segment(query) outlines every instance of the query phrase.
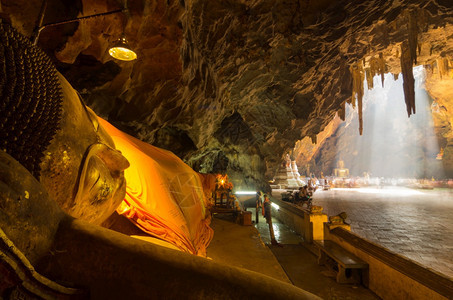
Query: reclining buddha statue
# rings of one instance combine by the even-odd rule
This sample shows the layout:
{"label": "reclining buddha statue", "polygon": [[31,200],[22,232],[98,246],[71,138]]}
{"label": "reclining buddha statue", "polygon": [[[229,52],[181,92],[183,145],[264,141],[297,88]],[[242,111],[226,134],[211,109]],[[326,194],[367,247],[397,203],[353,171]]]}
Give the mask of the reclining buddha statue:
{"label": "reclining buddha statue", "polygon": [[[148,206],[148,219],[136,216],[143,211],[134,210],[130,200],[122,209],[121,202],[128,199],[125,172],[135,159],[128,161],[126,153],[116,149],[114,141],[104,128],[111,125],[100,119],[85,105],[77,93],[55,68],[43,52],[18,33],[3,20],[0,24],[0,246],[0,298],[11,299],[62,298],[86,299],[155,299],[222,298],[227,299],[248,298],[317,299],[317,297],[293,286],[254,272],[219,264],[201,257],[140,240],[100,226],[117,210],[126,209],[136,223],[149,220],[142,228],[152,232],[149,218],[154,217],[156,206]],[[194,254],[207,243],[187,229],[181,231],[188,238],[176,237],[178,249]],[[153,152],[139,142],[124,136],[110,128],[118,142],[140,144],[148,156]],[[158,165],[159,159],[170,161],[168,153],[156,155],[153,166],[166,173],[168,164]],[[177,204],[193,210],[202,209],[190,199],[182,198]],[[185,220],[190,224],[198,224],[196,232],[209,232],[201,216],[199,220]],[[176,232],[166,218],[156,218],[166,230]],[[153,189],[152,183],[147,182],[147,189]],[[171,201],[163,197],[155,201]]]}

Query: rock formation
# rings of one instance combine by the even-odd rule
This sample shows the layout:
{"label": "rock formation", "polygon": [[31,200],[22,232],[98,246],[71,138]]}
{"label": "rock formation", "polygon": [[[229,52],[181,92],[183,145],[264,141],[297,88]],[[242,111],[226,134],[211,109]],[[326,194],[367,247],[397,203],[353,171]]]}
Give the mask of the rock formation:
{"label": "rock formation", "polygon": [[[272,1],[170,0],[142,1],[128,0],[129,14],[116,14],[43,29],[38,44],[53,56],[60,70],[96,112],[120,128],[145,141],[173,151],[200,172],[227,172],[237,188],[267,188],[267,180],[271,179],[284,154],[294,147],[296,141],[306,137],[316,140],[316,135],[324,129],[337,113],[344,118],[344,103],[356,104],[362,116],[362,92],[360,83],[378,74],[402,72],[405,84],[405,101],[408,115],[415,113],[412,73],[413,64],[431,66],[435,75],[429,77],[427,88],[441,108],[445,140],[444,157],[451,162],[452,152],[451,115],[451,97],[445,90],[451,80],[451,68],[453,21],[453,5],[448,0],[406,0],[394,1],[372,0]],[[118,9],[125,2],[112,0],[82,0],[76,1],[50,0],[44,23]],[[31,35],[40,7],[40,3],[17,0],[8,0],[1,3],[1,14],[25,35]],[[107,47],[121,35],[124,25],[126,37],[139,54],[139,59],[132,63],[113,61],[107,54]],[[357,131],[365,130],[361,116],[357,125]]]}

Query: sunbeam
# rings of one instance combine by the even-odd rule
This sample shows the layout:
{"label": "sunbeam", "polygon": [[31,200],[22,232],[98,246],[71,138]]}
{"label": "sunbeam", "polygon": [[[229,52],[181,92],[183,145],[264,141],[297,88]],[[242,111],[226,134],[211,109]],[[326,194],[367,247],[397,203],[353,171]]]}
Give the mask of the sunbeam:
{"label": "sunbeam", "polygon": [[408,118],[407,115],[402,84],[403,80],[401,75],[396,81],[392,74],[386,73],[383,87],[378,76],[374,77],[374,88],[369,91],[364,81],[365,91],[363,100],[364,106],[364,127],[362,136],[358,135],[357,114],[349,104],[347,107],[347,114],[351,120],[346,120],[346,129],[344,134],[340,136],[339,147],[336,160],[344,159],[347,167],[350,166],[350,174],[354,176],[362,176],[365,172],[375,177],[444,178],[441,161],[435,159],[440,150],[434,128],[431,110],[431,104],[432,100],[424,89],[425,71],[422,65],[414,68],[416,104],[417,113]]}

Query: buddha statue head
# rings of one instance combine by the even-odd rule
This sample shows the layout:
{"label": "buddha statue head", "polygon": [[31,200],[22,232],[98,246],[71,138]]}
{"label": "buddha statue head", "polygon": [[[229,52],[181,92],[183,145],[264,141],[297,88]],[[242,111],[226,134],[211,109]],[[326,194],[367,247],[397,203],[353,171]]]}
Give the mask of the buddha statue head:
{"label": "buddha statue head", "polygon": [[124,169],[130,164],[115,148],[112,140],[99,124],[93,111],[86,107],[78,94],[55,68],[50,60],[45,54],[7,24],[0,24],[0,64],[1,68],[0,81],[0,147],[30,171],[65,212],[72,216],[98,225],[112,214],[124,197],[125,191]]}
{"label": "buddha statue head", "polygon": [[340,159],[337,163],[337,167],[340,169],[344,169],[345,163],[344,165],[344,161],[340,158]]}

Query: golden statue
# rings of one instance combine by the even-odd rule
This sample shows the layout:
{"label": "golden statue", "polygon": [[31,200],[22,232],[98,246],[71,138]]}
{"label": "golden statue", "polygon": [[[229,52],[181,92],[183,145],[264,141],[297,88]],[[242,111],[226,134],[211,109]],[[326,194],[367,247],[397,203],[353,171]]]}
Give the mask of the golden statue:
{"label": "golden statue", "polygon": [[345,168],[344,161],[340,158],[338,162],[337,163],[337,168],[334,169],[334,175],[337,177],[342,177],[344,178],[349,176],[349,169]]}

